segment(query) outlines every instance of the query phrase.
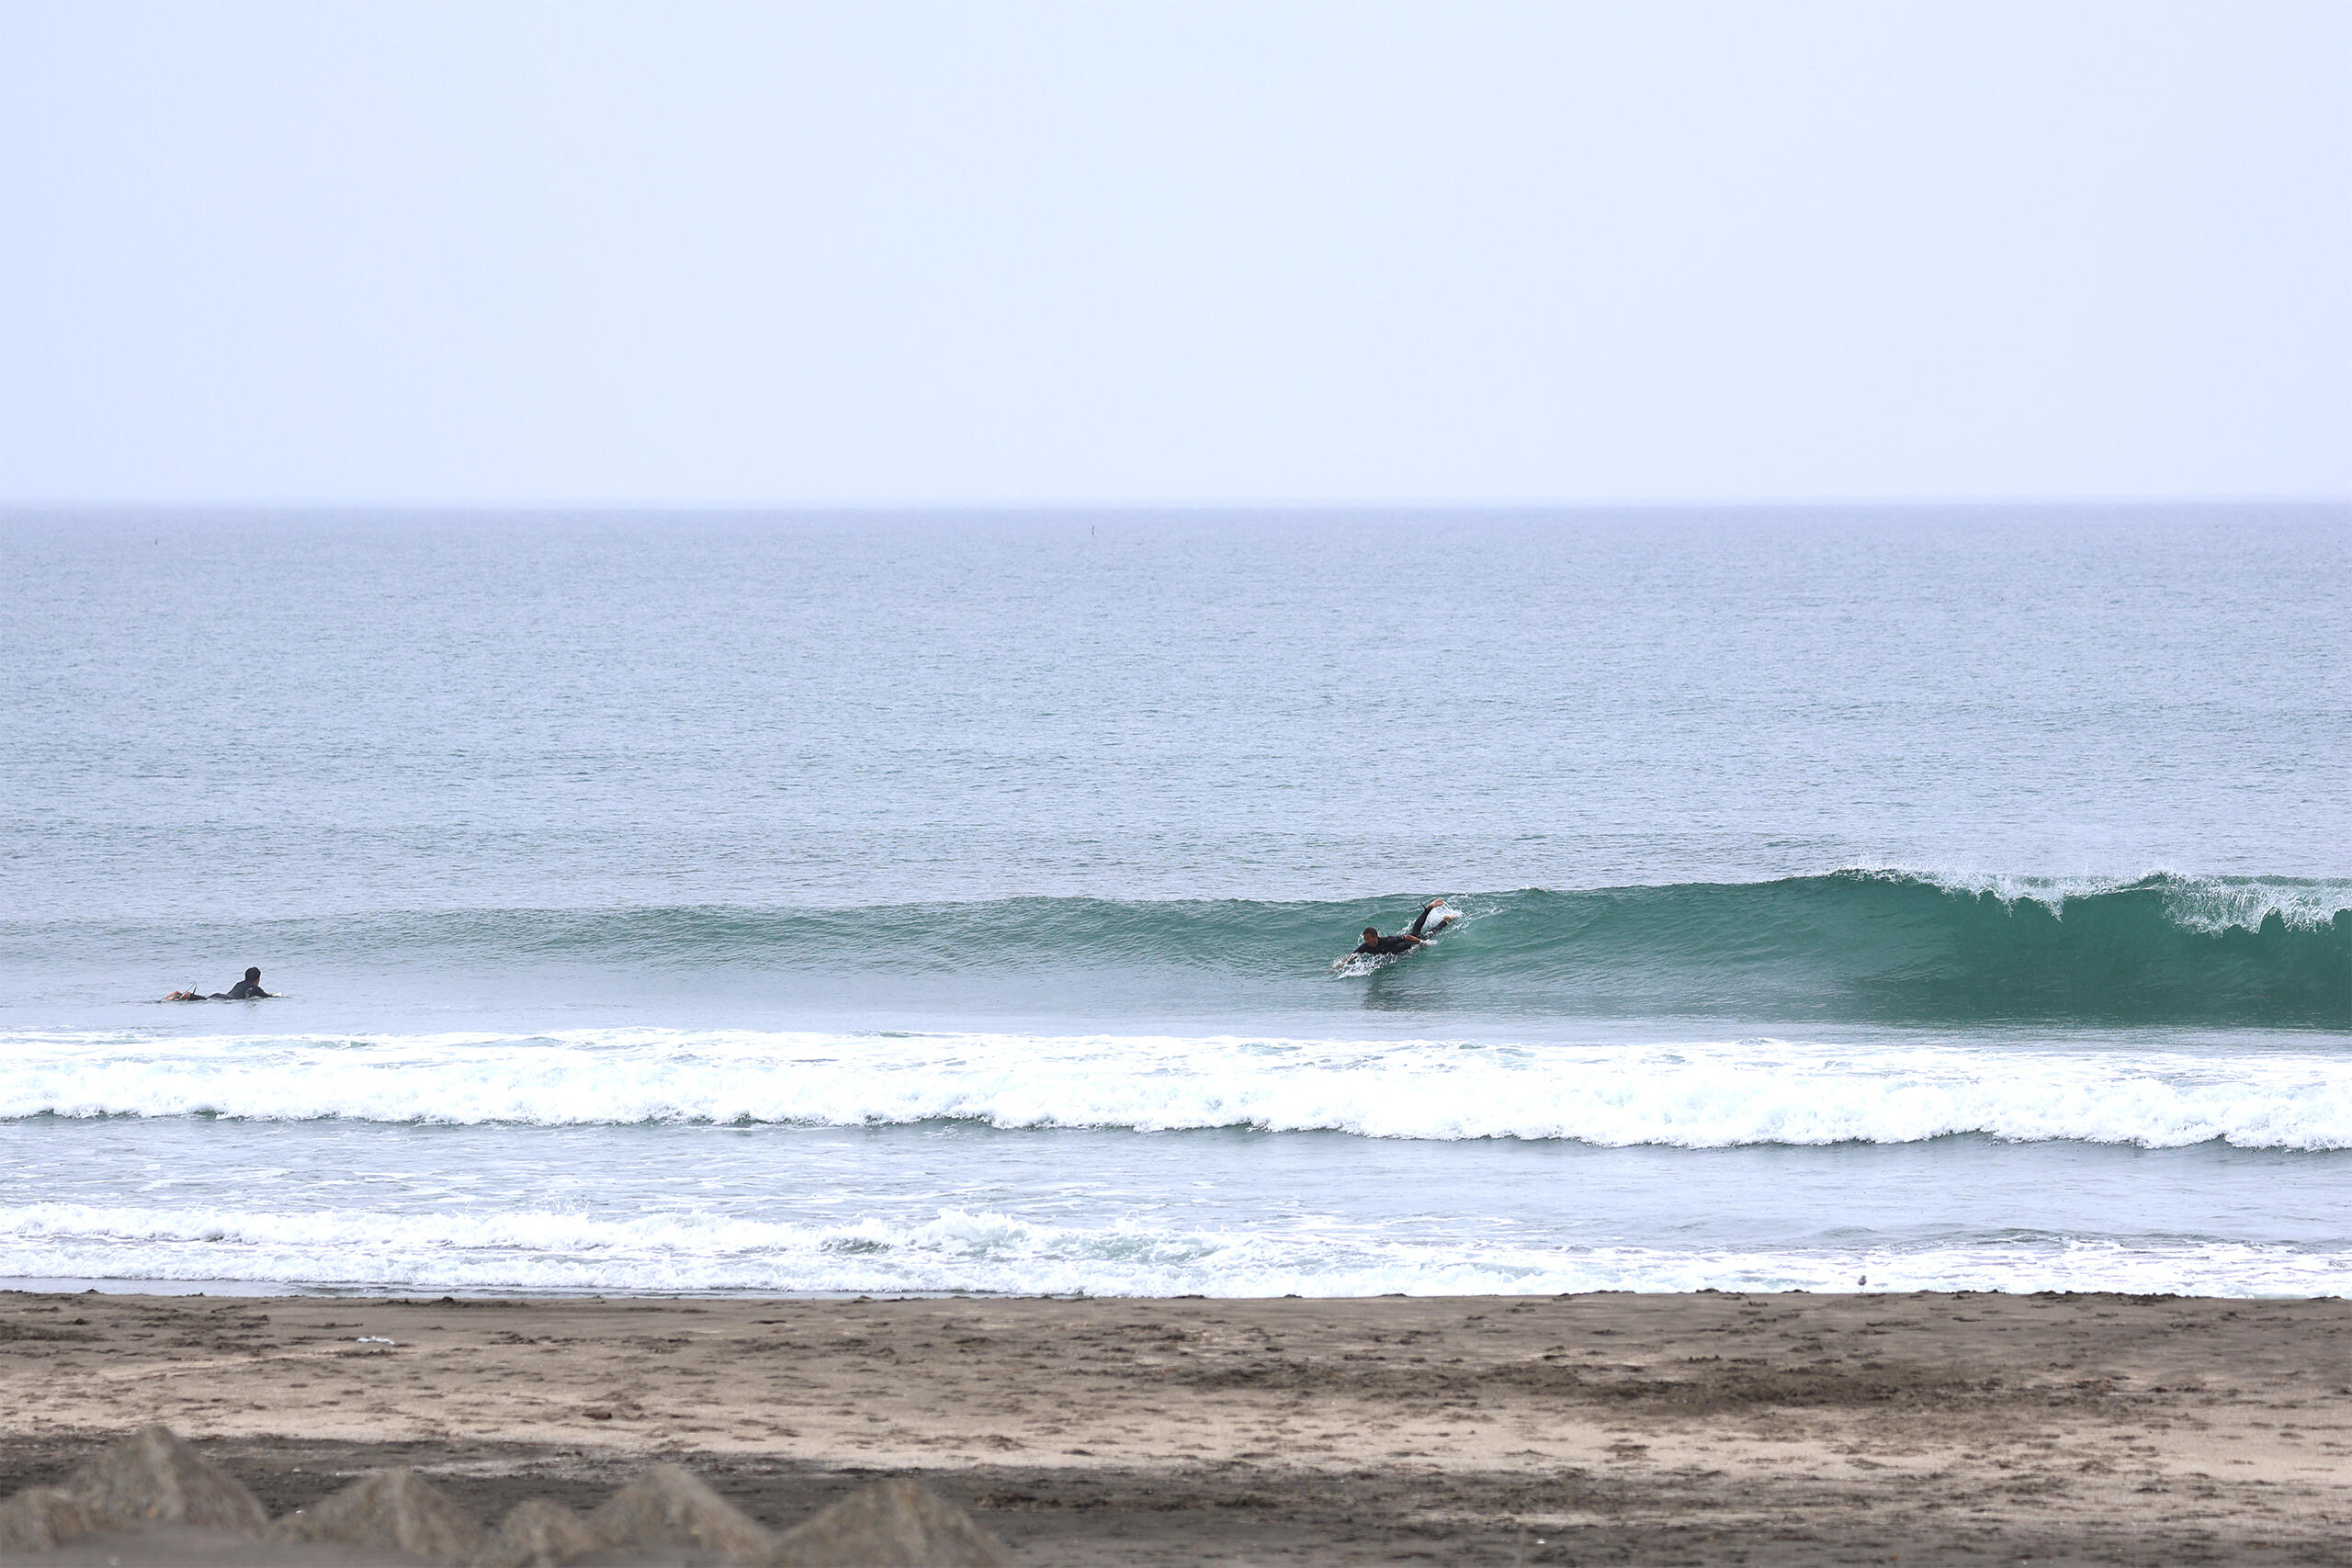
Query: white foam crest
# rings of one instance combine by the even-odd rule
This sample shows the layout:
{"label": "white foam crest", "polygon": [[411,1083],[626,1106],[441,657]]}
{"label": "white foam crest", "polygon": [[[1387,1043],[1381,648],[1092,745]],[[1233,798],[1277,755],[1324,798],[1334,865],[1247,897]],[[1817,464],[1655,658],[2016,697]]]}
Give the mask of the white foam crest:
{"label": "white foam crest", "polygon": [[0,1280],[230,1280],[300,1289],[786,1293],[947,1292],[1053,1294],[1223,1296],[1545,1293],[1602,1290],[1853,1290],[1865,1275],[1871,1290],[2107,1291],[2233,1295],[2342,1295],[2352,1290],[2352,1254],[2271,1245],[2165,1241],[2148,1245],[2063,1238],[1959,1247],[1754,1251],[1619,1247],[1547,1249],[1475,1241],[1449,1247],[1385,1241],[1365,1232],[1190,1231],[1125,1221],[1091,1227],[1048,1225],[982,1211],[944,1209],[926,1221],[798,1224],[686,1215],[601,1219],[562,1213],[388,1214],[336,1210],[300,1213],[37,1204],[0,1210]]}
{"label": "white foam crest", "polygon": [[1842,868],[1848,874],[1883,882],[1925,884],[1948,892],[1994,897],[2005,904],[2033,901],[2057,912],[2065,898],[2111,893],[2132,886],[2136,879],[2086,875],[2070,877],[2021,874],[1951,868],[1924,869],[1895,864],[1859,864]]}
{"label": "white foam crest", "polygon": [[2310,930],[2327,928],[2340,911],[2352,908],[2352,886],[2340,883],[2300,884],[2181,879],[2169,883],[2164,891],[2166,919],[2184,928],[2214,935],[2233,929],[2256,931],[2274,915],[2287,927]]}
{"label": "white foam crest", "polygon": [[241,1119],[567,1125],[677,1122],[872,1125],[967,1119],[1007,1128],[1097,1127],[1154,1131],[1233,1126],[1435,1140],[1494,1137],[1707,1148],[1758,1144],[1907,1143],[1953,1134],[2174,1147],[2219,1139],[2239,1146],[2309,1150],[2352,1149],[2352,1054],[2253,1049],[2199,1053],[2014,1044],[1857,1046],[1770,1040],[1623,1045],[1544,1045],[1153,1036],[872,1035],[643,1029],[526,1037],[446,1034],[350,1039],[15,1035],[0,1052],[0,1118],[215,1115]]}
{"label": "white foam crest", "polygon": [[2005,904],[2034,902],[2063,918],[2064,901],[2153,886],[2160,893],[2166,919],[2185,929],[2215,935],[2232,929],[2256,931],[2274,914],[2288,927],[2308,930],[2325,929],[2342,910],[2352,909],[2352,880],[2311,880],[2193,875],[2155,867],[2135,877],[2028,875],[1950,869],[1925,870],[1892,865],[1860,865],[1845,868],[1851,874],[1886,882],[1921,882],[1950,892],[1994,897]]}

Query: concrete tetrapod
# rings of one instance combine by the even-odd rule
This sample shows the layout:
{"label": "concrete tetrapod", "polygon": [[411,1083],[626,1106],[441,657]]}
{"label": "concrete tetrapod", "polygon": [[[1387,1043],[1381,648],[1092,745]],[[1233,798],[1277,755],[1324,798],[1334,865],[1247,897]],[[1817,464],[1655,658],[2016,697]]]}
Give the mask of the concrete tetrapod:
{"label": "concrete tetrapod", "polygon": [[82,1502],[63,1491],[46,1487],[27,1487],[0,1504],[0,1552],[30,1552],[47,1551],[100,1529],[100,1522]]}
{"label": "concrete tetrapod", "polygon": [[637,1550],[684,1544],[744,1562],[763,1562],[776,1544],[775,1534],[720,1497],[698,1478],[676,1464],[656,1464],[625,1486],[588,1516],[588,1525],[604,1549]]}
{"label": "concrete tetrapod", "polygon": [[868,1486],[827,1507],[782,1536],[769,1562],[777,1568],[1001,1568],[1007,1560],[1002,1544],[975,1524],[964,1509],[920,1483],[899,1478]]}
{"label": "concrete tetrapod", "polygon": [[469,1568],[558,1568],[572,1560],[603,1550],[604,1543],[581,1517],[560,1504],[536,1497],[515,1505],[489,1533],[469,1562]]}
{"label": "concrete tetrapod", "polygon": [[469,1558],[481,1547],[481,1526],[413,1470],[403,1467],[369,1476],[311,1506],[280,1518],[270,1529],[271,1539],[286,1541],[332,1541],[388,1548],[424,1557],[454,1560]]}
{"label": "concrete tetrapod", "polygon": [[103,1526],[130,1528],[161,1523],[183,1524],[234,1536],[259,1537],[270,1522],[261,1505],[243,1484],[205,1460],[167,1427],[155,1424],[117,1442],[74,1471],[62,1488],[85,1506]]}

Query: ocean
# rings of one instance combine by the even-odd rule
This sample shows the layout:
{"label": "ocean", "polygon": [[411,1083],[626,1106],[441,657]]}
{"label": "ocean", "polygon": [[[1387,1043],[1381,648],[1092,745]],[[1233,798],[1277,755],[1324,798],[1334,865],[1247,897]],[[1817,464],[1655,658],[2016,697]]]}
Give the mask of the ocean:
{"label": "ocean", "polygon": [[[2075,508],[873,514],[22,511],[0,517],[0,1280],[119,1290],[811,1293],[965,1292],[1241,1295],[1797,1289],[2346,1294],[2352,1265],[2352,512],[2331,508]],[[1433,896],[1457,918],[1428,950],[1380,964],[1348,957],[1362,926],[1399,929]],[[223,990],[251,964],[274,999],[164,1003],[170,989]]]}

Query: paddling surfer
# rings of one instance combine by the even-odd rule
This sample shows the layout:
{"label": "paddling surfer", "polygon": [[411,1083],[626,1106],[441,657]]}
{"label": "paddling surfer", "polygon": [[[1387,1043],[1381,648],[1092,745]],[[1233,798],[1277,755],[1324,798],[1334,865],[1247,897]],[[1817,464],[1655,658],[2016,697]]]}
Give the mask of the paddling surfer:
{"label": "paddling surfer", "polygon": [[[1362,943],[1351,954],[1390,955],[1406,953],[1429,942],[1430,938],[1421,934],[1431,914],[1443,904],[1442,897],[1427,902],[1407,932],[1383,937],[1374,926],[1363,928]],[[1450,916],[1436,928],[1441,931],[1452,920]]]}
{"label": "paddling surfer", "polygon": [[231,987],[227,991],[209,995],[191,990],[171,992],[164,999],[170,1001],[190,1001],[210,999],[251,999],[269,998],[273,995],[263,989],[260,985],[261,972],[257,966],[247,968],[243,979]]}

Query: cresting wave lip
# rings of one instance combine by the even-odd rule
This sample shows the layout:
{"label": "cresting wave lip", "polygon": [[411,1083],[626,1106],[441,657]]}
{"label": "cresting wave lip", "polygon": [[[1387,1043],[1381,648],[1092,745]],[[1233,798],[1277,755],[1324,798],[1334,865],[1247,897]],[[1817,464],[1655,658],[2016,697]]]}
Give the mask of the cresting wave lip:
{"label": "cresting wave lip", "polygon": [[2125,883],[2028,878],[1942,878],[1899,871],[1854,870],[1762,882],[1472,894],[1454,900],[1467,917],[1430,953],[1363,976],[1332,971],[1363,924],[1401,925],[1417,905],[1410,897],[1304,902],[1130,902],[1079,897],[800,910],[711,907],[605,910],[473,910],[344,917],[198,932],[188,929],[0,927],[0,957],[47,964],[61,948],[153,956],[202,940],[214,950],[268,951],[273,971],[465,972],[505,977],[548,968],[587,976],[671,973],[876,1000],[940,991],[966,999],[1006,986],[1114,1008],[1136,994],[1193,1005],[1332,1005],[1338,987],[1468,1013],[1930,1023],[2066,1021],[2352,1029],[2352,880],[2154,875]]}
{"label": "cresting wave lip", "polygon": [[453,1124],[625,1125],[644,1122],[862,1126],[964,1120],[1007,1129],[1103,1128],[1159,1132],[1227,1128],[1440,1141],[1499,1138],[1686,1147],[1916,1142],[1954,1135],[2165,1147],[2220,1141],[2241,1147],[2323,1152],[2352,1148],[2352,1053],[2317,1051],[1829,1044],[1777,1039],[1631,1045],[1513,1045],[1456,1042],[978,1034],[888,1035],[626,1030],[521,1037],[438,1035],[340,1040],[11,1035],[0,1058],[0,1117],[187,1116]]}

